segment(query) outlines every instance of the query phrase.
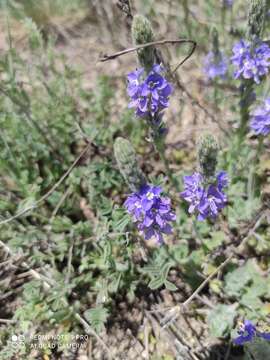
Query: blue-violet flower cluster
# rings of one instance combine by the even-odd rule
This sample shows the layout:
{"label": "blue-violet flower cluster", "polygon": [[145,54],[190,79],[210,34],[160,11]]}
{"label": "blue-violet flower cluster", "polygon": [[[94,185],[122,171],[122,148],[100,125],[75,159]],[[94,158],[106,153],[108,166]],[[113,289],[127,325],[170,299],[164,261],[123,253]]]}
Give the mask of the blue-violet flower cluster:
{"label": "blue-violet flower cluster", "polygon": [[131,101],[129,104],[129,108],[136,108],[136,116],[145,118],[148,117],[153,118],[157,120],[157,117],[160,116],[162,111],[169,106],[169,97],[173,90],[172,86],[166,79],[163,75],[163,68],[159,65],[155,64],[149,73],[144,77],[144,69],[142,68],[128,74],[127,78],[128,82],[127,92],[131,99]]}
{"label": "blue-violet flower cluster", "polygon": [[222,77],[220,78],[224,79],[227,72],[228,66],[227,60],[225,56],[220,52],[216,54],[212,51],[210,51],[206,56],[204,60],[204,72],[206,76],[210,79],[213,79],[217,77]]}
{"label": "blue-violet flower cluster", "polygon": [[155,238],[159,244],[163,244],[163,234],[168,234],[172,233],[172,228],[169,222],[175,221],[176,217],[174,213],[171,209],[171,202],[169,198],[161,196],[162,191],[161,187],[145,184],[137,192],[130,194],[124,204],[128,212],[132,215],[133,219],[137,224],[138,230],[144,235],[145,241],[155,236]]}
{"label": "blue-violet flower cluster", "polygon": [[256,336],[262,338],[266,340],[270,340],[270,332],[261,332],[257,330],[255,325],[250,321],[245,319],[244,323],[238,331],[239,336],[232,340],[237,345],[241,345],[248,342],[252,341]]}
{"label": "blue-violet flower cluster", "polygon": [[184,176],[184,191],[180,194],[189,204],[189,213],[197,212],[198,216],[197,219],[200,221],[204,220],[209,217],[210,218],[215,219],[220,211],[225,207],[227,202],[227,198],[223,191],[224,187],[226,187],[228,183],[228,177],[226,172],[221,171],[217,174],[215,183],[212,183],[208,185],[204,185],[203,180],[203,176],[199,173],[195,173],[190,176]]}
{"label": "blue-violet flower cluster", "polygon": [[234,76],[236,79],[240,78],[249,79],[253,79],[256,83],[260,83],[261,77],[267,74],[270,66],[270,48],[267,44],[263,42],[258,40],[253,44],[252,44],[242,39],[234,45],[233,50],[233,55],[231,59],[236,69]]}
{"label": "blue-violet flower cluster", "polygon": [[250,125],[251,129],[255,131],[256,135],[268,135],[270,132],[270,97],[264,101],[263,105],[256,108],[252,114]]}

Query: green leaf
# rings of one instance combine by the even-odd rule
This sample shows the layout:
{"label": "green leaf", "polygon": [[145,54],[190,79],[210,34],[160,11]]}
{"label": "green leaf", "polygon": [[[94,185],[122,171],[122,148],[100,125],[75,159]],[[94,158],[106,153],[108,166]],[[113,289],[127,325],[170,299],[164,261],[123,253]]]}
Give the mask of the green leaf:
{"label": "green leaf", "polygon": [[204,243],[210,251],[215,249],[221,245],[225,241],[226,237],[224,233],[224,232],[221,231],[211,232],[211,238],[204,241]]}
{"label": "green leaf", "polygon": [[[153,263],[146,266],[141,269],[141,272],[148,275],[151,279],[151,280],[148,285],[151,289],[155,289],[159,288],[164,285],[165,285],[168,290],[169,289],[171,288],[173,292],[177,289],[173,284],[166,280],[170,269],[174,264],[171,262],[164,262],[164,260],[157,258]],[[167,286],[166,286],[166,282],[167,282]]]}
{"label": "green leaf", "polygon": [[258,310],[262,309],[263,305],[262,301],[260,299],[256,294],[257,293],[253,293],[253,289],[251,288],[249,288],[247,292],[243,295],[240,301],[240,305],[241,304],[248,307],[251,310],[253,310],[257,312]]}
{"label": "green leaf", "polygon": [[253,281],[252,285],[251,285],[249,290],[251,291],[254,296],[256,296],[260,297],[266,295],[268,290],[266,284],[269,284],[269,279],[263,277],[259,274],[258,273],[254,273],[252,277],[252,281]]}
{"label": "green leaf", "polygon": [[164,284],[166,288],[167,289],[171,291],[175,291],[179,289],[171,282],[167,280],[165,280]]}
{"label": "green leaf", "polygon": [[238,268],[227,274],[226,273],[225,280],[225,286],[224,291],[228,294],[226,295],[238,297],[243,291],[243,290],[248,283],[252,280],[253,275],[256,270],[253,265],[252,261],[248,261],[244,266]]}
{"label": "green leaf", "polygon": [[89,321],[91,325],[98,333],[102,331],[104,328],[104,324],[106,323],[108,316],[108,310],[105,308],[101,306],[98,306],[98,307],[87,310],[84,313],[85,318]]}
{"label": "green leaf", "polygon": [[234,319],[237,314],[235,308],[235,306],[231,305],[218,304],[209,314],[208,317],[208,322],[211,334],[216,337],[224,337],[228,335],[229,334],[234,323]]}
{"label": "green leaf", "polygon": [[123,233],[125,229],[128,224],[129,224],[130,220],[130,216],[127,214],[125,214],[121,219],[116,222],[112,223],[114,231]]}
{"label": "green leaf", "polygon": [[187,261],[188,253],[189,251],[188,246],[185,242],[184,244],[178,245],[173,246],[170,250],[171,251],[174,258],[177,262],[182,263],[186,261]]}
{"label": "green leaf", "polygon": [[164,283],[163,279],[159,277],[160,278],[155,278],[150,281],[148,285],[150,289],[154,290],[160,288]]}

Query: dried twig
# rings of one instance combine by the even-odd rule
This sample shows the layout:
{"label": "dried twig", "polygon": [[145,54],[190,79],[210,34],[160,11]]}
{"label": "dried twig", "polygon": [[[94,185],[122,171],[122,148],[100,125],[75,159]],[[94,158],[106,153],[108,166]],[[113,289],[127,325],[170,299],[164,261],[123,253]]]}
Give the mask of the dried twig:
{"label": "dried twig", "polygon": [[188,55],[179,63],[173,71],[173,73],[187,60],[188,60],[195,50],[197,43],[194,41],[190,39],[174,39],[172,40],[166,39],[162,40],[160,40],[140,45],[117,52],[111,55],[105,55],[101,58],[99,60],[100,62],[104,62],[106,61],[115,59],[120,56],[136,51],[140,49],[150,47],[148,46],[153,46],[171,44],[177,44],[188,43],[192,44],[192,48]]}
{"label": "dried twig", "polygon": [[187,307],[192,301],[200,292],[210,281],[213,277],[227,265],[231,260],[234,256],[235,254],[236,253],[232,252],[229,257],[216,268],[201,284],[192,294],[182,305],[183,307]]}

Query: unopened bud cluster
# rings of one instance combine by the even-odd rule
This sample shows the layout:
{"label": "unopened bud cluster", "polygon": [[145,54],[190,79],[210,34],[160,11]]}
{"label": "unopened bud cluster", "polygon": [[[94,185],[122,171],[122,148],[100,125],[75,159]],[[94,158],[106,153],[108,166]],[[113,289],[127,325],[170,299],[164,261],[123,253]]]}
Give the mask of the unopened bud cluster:
{"label": "unopened bud cluster", "polygon": [[[133,19],[132,26],[132,36],[134,45],[141,45],[155,41],[154,40],[154,34],[150,22],[144,16],[140,15],[135,15]],[[148,72],[150,71],[153,66],[155,62],[155,55],[153,46],[149,46],[138,50],[138,58],[141,66]]]}

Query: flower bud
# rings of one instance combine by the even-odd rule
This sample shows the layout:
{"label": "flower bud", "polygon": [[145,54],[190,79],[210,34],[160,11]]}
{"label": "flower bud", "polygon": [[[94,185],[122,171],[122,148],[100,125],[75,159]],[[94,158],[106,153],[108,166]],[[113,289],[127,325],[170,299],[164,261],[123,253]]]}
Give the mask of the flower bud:
{"label": "flower bud", "polygon": [[137,163],[136,154],[134,149],[129,141],[119,136],[115,141],[114,146],[114,153],[117,163],[119,169],[123,177],[131,190],[132,191],[138,191],[142,185],[146,183],[146,179],[142,171],[139,167]]}
{"label": "flower bud", "polygon": [[206,134],[199,140],[198,149],[198,159],[200,167],[200,171],[203,176],[205,181],[210,181],[212,177],[214,177],[215,176],[219,146],[214,136],[210,134]]}
{"label": "flower bud", "polygon": [[[135,15],[133,19],[132,26],[132,35],[133,41],[135,45],[140,45],[154,41],[154,34],[150,22],[142,15]],[[155,61],[154,46],[150,46],[145,48],[139,49],[137,52],[139,61],[142,67],[148,72],[153,66]]]}
{"label": "flower bud", "polygon": [[267,12],[267,7],[266,0],[251,0],[250,3],[250,7],[248,17],[248,37],[252,40],[255,38],[262,38],[263,33],[264,29],[265,19],[265,15]]}

